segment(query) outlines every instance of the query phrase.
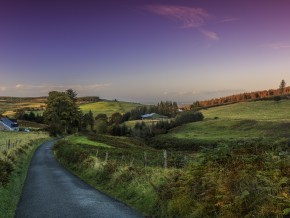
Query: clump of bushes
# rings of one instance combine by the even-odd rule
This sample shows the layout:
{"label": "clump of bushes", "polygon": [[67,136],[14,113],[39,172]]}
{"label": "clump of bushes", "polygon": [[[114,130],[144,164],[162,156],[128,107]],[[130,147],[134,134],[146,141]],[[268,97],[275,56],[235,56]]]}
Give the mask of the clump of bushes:
{"label": "clump of bushes", "polygon": [[201,112],[197,111],[185,111],[177,115],[174,122],[175,126],[180,126],[180,125],[192,122],[202,121],[204,118],[203,114]]}
{"label": "clump of bushes", "polygon": [[0,186],[2,186],[8,183],[10,175],[11,174],[13,170],[13,166],[11,162],[2,160],[0,159]]}

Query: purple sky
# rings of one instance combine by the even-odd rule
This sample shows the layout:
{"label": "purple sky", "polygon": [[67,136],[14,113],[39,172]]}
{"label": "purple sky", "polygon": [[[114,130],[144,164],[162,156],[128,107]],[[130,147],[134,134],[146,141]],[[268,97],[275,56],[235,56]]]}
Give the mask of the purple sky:
{"label": "purple sky", "polygon": [[191,102],[240,92],[277,88],[282,78],[290,83],[290,0],[257,0],[253,1],[211,0],[106,0],[102,1],[76,0],[57,1],[51,0],[18,1],[12,0],[6,1],[0,0],[0,96],[34,96],[47,95],[48,91],[72,88],[78,92],[80,96],[89,95],[97,95],[103,98],[143,102],[153,102],[161,100],[170,100]]}

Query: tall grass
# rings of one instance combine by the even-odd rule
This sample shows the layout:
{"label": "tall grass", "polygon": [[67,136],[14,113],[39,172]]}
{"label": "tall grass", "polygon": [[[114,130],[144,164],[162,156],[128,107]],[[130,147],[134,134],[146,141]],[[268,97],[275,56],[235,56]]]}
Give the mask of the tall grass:
{"label": "tall grass", "polygon": [[137,162],[132,164],[122,162],[118,156],[111,156],[107,161],[97,153],[94,146],[87,147],[79,144],[69,144],[63,141],[54,148],[57,156],[63,164],[92,185],[132,205],[149,216],[162,217],[282,217],[290,213],[290,197],[289,193],[290,181],[290,150],[285,140],[270,142],[260,139],[255,140],[245,140],[219,144],[216,148],[199,152],[189,164],[180,168],[172,167],[165,169],[157,165],[153,165],[145,167]]}
{"label": "tall grass", "polygon": [[10,146],[9,147],[4,144],[0,153],[0,217],[14,217],[15,210],[20,196],[25,179],[30,160],[36,148],[44,141],[49,139],[48,135],[44,133],[26,133],[26,134],[18,132],[0,132],[0,142],[5,143],[9,142]]}

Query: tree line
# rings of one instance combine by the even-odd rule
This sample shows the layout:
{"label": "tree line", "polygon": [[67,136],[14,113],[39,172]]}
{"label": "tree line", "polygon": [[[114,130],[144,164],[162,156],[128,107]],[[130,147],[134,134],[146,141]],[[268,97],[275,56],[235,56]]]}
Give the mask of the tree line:
{"label": "tree line", "polygon": [[[101,134],[108,134],[116,136],[125,136],[123,135],[142,137],[150,137],[159,134],[165,133],[170,129],[188,122],[199,121],[203,119],[202,113],[197,111],[188,111],[178,114],[178,110],[177,103],[168,101],[159,103],[156,105],[138,107],[125,114],[113,113],[110,118],[105,114],[99,114],[94,117],[92,110],[87,113],[82,113],[77,103],[77,93],[71,89],[64,92],[53,91],[49,93],[47,100],[47,107],[43,114],[44,122],[49,125],[48,130],[51,135],[55,135],[70,134],[81,131],[82,132],[93,132]],[[161,115],[165,115],[172,118],[175,117],[174,121],[162,121],[148,125],[143,122],[137,122],[133,128],[129,128],[124,122],[130,120],[137,120],[141,118],[141,115],[146,113],[160,113]],[[33,117],[32,112],[29,116]]]}
{"label": "tree line", "polygon": [[226,104],[249,101],[254,100],[266,100],[270,99],[279,100],[279,97],[276,96],[285,96],[290,94],[290,86],[286,87],[286,83],[283,79],[280,84],[278,89],[272,89],[261,91],[259,91],[244,93],[237,94],[225,97],[211,99],[209,100],[199,101],[195,101],[191,106],[190,104],[190,108],[208,107]]}

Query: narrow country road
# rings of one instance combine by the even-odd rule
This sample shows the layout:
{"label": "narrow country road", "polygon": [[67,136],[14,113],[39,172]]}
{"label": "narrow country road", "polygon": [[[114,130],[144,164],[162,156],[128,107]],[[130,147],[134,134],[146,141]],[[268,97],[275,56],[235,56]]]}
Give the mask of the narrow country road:
{"label": "narrow country road", "polygon": [[131,217],[142,217],[142,215],[136,211],[122,203],[107,196],[91,187],[59,165],[53,155],[52,148],[54,142],[48,142],[41,145],[37,150],[32,159],[19,203],[16,212],[16,218],[52,218],[56,217],[63,218],[67,217],[72,218],[76,217],[78,218],[97,217],[101,218],[110,217],[126,218]]}

